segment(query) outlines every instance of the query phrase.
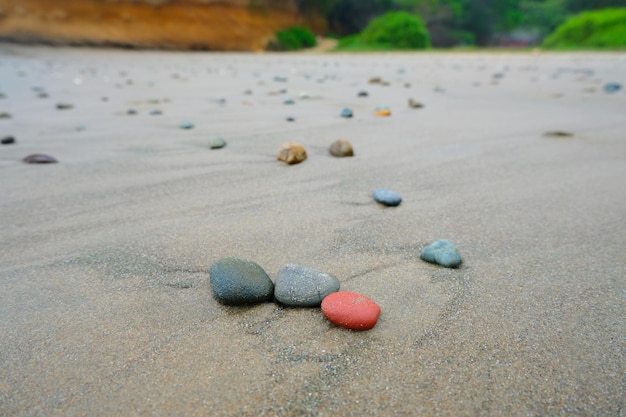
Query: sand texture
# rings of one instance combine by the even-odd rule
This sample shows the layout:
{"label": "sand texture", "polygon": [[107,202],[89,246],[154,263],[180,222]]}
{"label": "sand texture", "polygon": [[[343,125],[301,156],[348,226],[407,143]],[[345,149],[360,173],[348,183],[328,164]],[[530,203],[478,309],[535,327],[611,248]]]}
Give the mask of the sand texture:
{"label": "sand texture", "polygon": [[[0,110],[12,116],[0,120],[0,136],[14,135],[17,143],[0,146],[0,416],[163,415],[176,416],[624,416],[626,349],[626,92],[604,93],[604,82],[626,83],[626,54],[460,53],[316,55],[176,53],[0,46]],[[212,297],[207,270],[216,259],[233,256],[247,258],[260,264],[274,281],[281,265],[295,262],[339,278],[341,289],[363,293],[383,308],[377,326],[370,331],[354,332],[330,324],[317,308],[287,308],[271,302],[249,307],[226,307]],[[420,260],[420,249],[442,237],[454,243],[464,259],[460,269],[446,269]],[[275,158],[281,144],[292,141],[304,145],[308,158],[291,167]],[[388,188],[402,195],[401,206],[386,208],[371,199],[375,188]],[[349,139],[356,155],[344,158],[331,157],[327,147],[337,139]],[[57,164],[25,164],[21,159],[34,152],[55,156]],[[228,142],[224,149],[210,150],[207,143],[217,134]],[[376,106],[390,106],[390,117],[374,117]],[[353,119],[339,117],[343,107],[353,108]],[[425,105],[421,109],[408,107],[409,97]],[[571,132],[571,136],[543,135],[551,131]],[[194,129],[180,129],[182,121],[192,121]],[[373,76],[390,83],[368,84]],[[59,111],[58,103],[74,107]],[[290,96],[297,104],[283,105]]]}

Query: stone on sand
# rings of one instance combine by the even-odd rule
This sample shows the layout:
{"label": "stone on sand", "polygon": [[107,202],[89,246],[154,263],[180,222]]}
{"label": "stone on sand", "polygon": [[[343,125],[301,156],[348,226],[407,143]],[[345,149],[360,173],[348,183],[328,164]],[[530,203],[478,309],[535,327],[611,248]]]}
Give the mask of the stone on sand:
{"label": "stone on sand", "polygon": [[439,239],[423,249],[420,255],[421,259],[427,262],[437,264],[449,268],[458,268],[462,261],[460,254],[454,244],[445,239]]}
{"label": "stone on sand", "polygon": [[277,155],[277,159],[286,163],[290,165],[299,163],[303,161],[307,158],[307,154],[305,148],[301,145],[297,143],[293,142],[285,142],[279,149]]}
{"label": "stone on sand", "polygon": [[272,296],[274,288],[273,283],[265,271],[256,263],[246,259],[236,258],[222,258],[213,263],[209,269],[210,283],[216,298],[219,302],[229,305],[239,305],[254,304],[270,300]]}
{"label": "stone on sand", "polygon": [[337,279],[324,272],[296,264],[286,264],[281,267],[278,273],[275,285],[274,295],[277,301],[288,306],[307,307],[319,306],[324,298],[330,294],[339,290],[340,284]]}

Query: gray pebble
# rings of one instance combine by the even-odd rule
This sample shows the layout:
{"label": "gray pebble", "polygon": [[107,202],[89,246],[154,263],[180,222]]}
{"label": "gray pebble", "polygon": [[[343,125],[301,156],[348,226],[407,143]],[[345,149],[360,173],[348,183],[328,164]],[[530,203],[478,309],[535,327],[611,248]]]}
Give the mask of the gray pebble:
{"label": "gray pebble", "polygon": [[307,307],[312,307],[319,306],[324,298],[331,293],[339,291],[340,285],[339,281],[335,278],[321,271],[295,264],[285,264],[280,269],[276,281],[274,295],[277,301],[288,306]]}

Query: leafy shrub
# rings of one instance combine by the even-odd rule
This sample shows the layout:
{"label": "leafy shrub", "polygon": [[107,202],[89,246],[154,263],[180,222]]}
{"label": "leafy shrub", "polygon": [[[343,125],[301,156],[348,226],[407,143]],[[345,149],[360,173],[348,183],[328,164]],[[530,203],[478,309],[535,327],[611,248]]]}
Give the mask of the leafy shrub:
{"label": "leafy shrub", "polygon": [[267,49],[278,50],[296,50],[315,46],[317,42],[315,36],[308,29],[300,27],[293,27],[277,31],[275,34],[276,42],[271,42]]}
{"label": "leafy shrub", "polygon": [[568,48],[583,48],[587,47],[594,48],[626,47],[626,8],[613,8],[581,13],[570,18],[561,25],[548,37],[543,41],[543,46],[547,48],[565,49]]}
{"label": "leafy shrub", "polygon": [[430,46],[430,37],[426,28],[420,17],[406,12],[389,12],[384,15],[372,21],[363,31],[360,36],[361,41],[367,44],[385,46],[390,48],[405,49],[422,49]]}

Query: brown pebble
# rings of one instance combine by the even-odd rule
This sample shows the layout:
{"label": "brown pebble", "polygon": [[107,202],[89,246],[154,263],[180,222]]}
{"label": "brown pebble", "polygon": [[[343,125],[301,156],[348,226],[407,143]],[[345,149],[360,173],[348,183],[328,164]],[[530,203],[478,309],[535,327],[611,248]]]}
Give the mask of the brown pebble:
{"label": "brown pebble", "polygon": [[411,97],[408,101],[409,107],[414,108],[421,108],[425,106],[421,103],[417,101],[412,98]]}
{"label": "brown pebble", "polygon": [[551,137],[558,137],[562,138],[566,137],[570,137],[574,136],[574,134],[570,132],[564,131],[549,131],[544,133],[544,136]]}
{"label": "brown pebble", "polygon": [[44,154],[33,154],[26,156],[23,160],[23,162],[31,164],[57,163],[58,162],[54,157]]}
{"label": "brown pebble", "polygon": [[329,148],[330,154],[337,157],[349,157],[354,155],[353,147],[349,141],[344,139],[338,139],[331,144]]}
{"label": "brown pebble", "polygon": [[293,142],[289,142],[282,144],[278,151],[277,159],[282,161],[290,165],[299,163],[303,161],[307,158],[307,153],[303,146],[297,143]]}

